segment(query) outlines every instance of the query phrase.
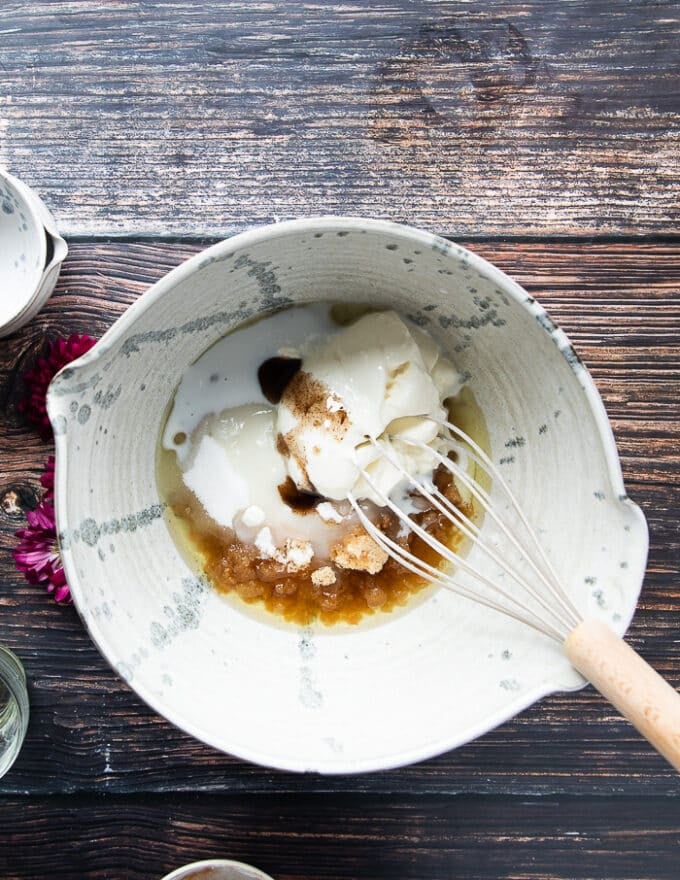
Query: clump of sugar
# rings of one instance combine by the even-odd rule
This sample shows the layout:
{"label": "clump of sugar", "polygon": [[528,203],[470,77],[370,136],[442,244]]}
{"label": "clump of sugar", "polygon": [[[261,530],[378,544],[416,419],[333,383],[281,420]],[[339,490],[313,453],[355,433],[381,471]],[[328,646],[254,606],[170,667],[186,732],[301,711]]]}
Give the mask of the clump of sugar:
{"label": "clump of sugar", "polygon": [[324,566],[312,572],[311,579],[316,586],[329,586],[333,584],[338,580],[335,572],[330,566]]}
{"label": "clump of sugar", "polygon": [[243,524],[248,527],[256,527],[262,525],[266,518],[265,513],[261,508],[255,505],[251,505],[244,510],[241,516]]}
{"label": "clump of sugar", "polygon": [[309,566],[314,556],[314,550],[311,542],[299,539],[287,538],[282,549],[275,545],[270,528],[266,525],[258,533],[254,542],[262,557],[275,560],[286,567],[287,572],[295,573]]}
{"label": "clump of sugar", "polygon": [[331,558],[340,568],[363,571],[371,574],[375,574],[381,571],[388,558],[387,552],[375,542],[371,536],[361,526],[357,526],[331,549]]}
{"label": "clump of sugar", "polygon": [[290,572],[298,571],[307,567],[311,562],[314,556],[314,551],[311,542],[298,539],[289,539],[285,541],[283,556],[287,567]]}
{"label": "clump of sugar", "polygon": [[342,523],[343,521],[343,517],[330,502],[326,501],[320,503],[315,507],[318,514],[325,522]]}

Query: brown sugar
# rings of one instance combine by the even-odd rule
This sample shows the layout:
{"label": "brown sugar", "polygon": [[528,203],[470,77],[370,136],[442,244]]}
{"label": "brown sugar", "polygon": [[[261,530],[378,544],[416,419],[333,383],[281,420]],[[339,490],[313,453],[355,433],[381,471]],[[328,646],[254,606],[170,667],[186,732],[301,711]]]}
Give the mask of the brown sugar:
{"label": "brown sugar", "polygon": [[[401,564],[384,554],[370,536],[359,527],[351,531],[335,552],[336,560],[313,558],[309,564],[293,572],[290,565],[275,558],[263,559],[255,546],[240,541],[233,530],[218,526],[206,513],[193,494],[184,489],[172,499],[172,510],[183,524],[191,544],[197,551],[204,573],[218,591],[237,595],[246,603],[257,604],[289,621],[305,625],[317,619],[328,625],[340,622],[353,624],[378,611],[388,612],[407,603],[410,598],[428,586],[423,579],[405,570]],[[387,510],[380,514],[375,523],[387,536],[430,565],[439,566],[442,560],[427,543],[412,533],[401,535],[399,519]],[[453,548],[463,539],[461,533],[436,509],[429,507],[412,516],[414,520],[438,540]],[[440,467],[435,475],[435,482],[440,491],[467,515],[473,515],[471,507],[463,503],[449,472]],[[350,562],[362,562],[363,567],[342,567],[340,558]]]}

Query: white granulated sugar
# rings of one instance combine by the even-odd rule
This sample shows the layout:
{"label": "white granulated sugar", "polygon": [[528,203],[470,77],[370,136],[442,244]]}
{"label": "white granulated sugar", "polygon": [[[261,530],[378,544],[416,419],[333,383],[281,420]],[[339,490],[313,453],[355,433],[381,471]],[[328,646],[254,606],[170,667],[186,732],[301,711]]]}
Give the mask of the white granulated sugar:
{"label": "white granulated sugar", "polygon": [[273,541],[271,529],[268,526],[264,526],[258,533],[254,542],[261,555],[266,558],[276,558],[277,553],[277,549]]}
{"label": "white granulated sugar", "polygon": [[251,505],[244,510],[241,517],[244,525],[248,527],[256,527],[261,525],[265,520],[265,513],[261,508],[256,505]]}
{"label": "white granulated sugar", "polygon": [[311,561],[314,555],[314,551],[311,542],[293,539],[287,539],[281,561],[285,563],[290,569],[298,569],[306,567]]}
{"label": "white granulated sugar", "polygon": [[199,499],[207,512],[214,520],[224,526],[231,527],[234,516],[247,504],[250,496],[248,483],[224,454],[222,446],[211,436],[205,435],[201,439],[192,464],[184,473],[184,481],[187,487],[192,490]]}
{"label": "white granulated sugar", "polygon": [[278,356],[280,357],[292,359],[298,359],[300,356],[300,349],[292,346],[283,346],[278,349]]}
{"label": "white granulated sugar", "polygon": [[326,501],[319,504],[316,507],[317,512],[322,519],[326,522],[342,523],[343,518],[331,503]]}
{"label": "white granulated sugar", "polygon": [[312,543],[306,540],[287,538],[283,548],[278,548],[274,543],[271,529],[267,525],[258,532],[254,542],[261,556],[268,559],[273,559],[285,566],[291,573],[304,568],[313,560],[314,552]]}

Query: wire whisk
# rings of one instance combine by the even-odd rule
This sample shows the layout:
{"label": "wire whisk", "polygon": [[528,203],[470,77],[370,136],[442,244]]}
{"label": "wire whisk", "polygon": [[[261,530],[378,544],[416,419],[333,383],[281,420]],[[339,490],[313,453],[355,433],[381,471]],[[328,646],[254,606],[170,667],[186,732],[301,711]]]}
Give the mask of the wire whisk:
{"label": "wire whisk", "polygon": [[[397,502],[383,492],[365,468],[361,475],[377,500],[394,514],[402,526],[435,551],[442,564],[434,565],[411,552],[407,544],[384,533],[370,518],[352,494],[347,498],[368,534],[395,561],[420,578],[519,621],[561,644],[570,662],[680,771],[680,695],[633,650],[603,622],[584,617],[571,599],[520,504],[504,478],[487,453],[460,428],[446,420],[435,420],[439,426],[439,452],[422,442],[400,436],[398,440],[432,456],[436,468],[447,473],[470,504],[455,503],[432,481],[413,476],[386,445],[370,440],[387,462],[400,473],[411,497],[437,511],[466,540],[451,547],[436,538]],[[465,551],[465,543],[478,549],[473,564]],[[495,486],[494,499],[485,484]]]}

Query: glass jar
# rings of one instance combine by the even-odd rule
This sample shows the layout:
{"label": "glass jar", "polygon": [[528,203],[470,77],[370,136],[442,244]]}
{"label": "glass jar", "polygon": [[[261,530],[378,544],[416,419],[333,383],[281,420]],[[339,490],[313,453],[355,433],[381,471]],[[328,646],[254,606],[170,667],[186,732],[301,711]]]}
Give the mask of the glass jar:
{"label": "glass jar", "polygon": [[18,755],[24,740],[29,720],[29,705],[25,672],[19,659],[8,649],[0,646],[0,778],[8,771]]}

